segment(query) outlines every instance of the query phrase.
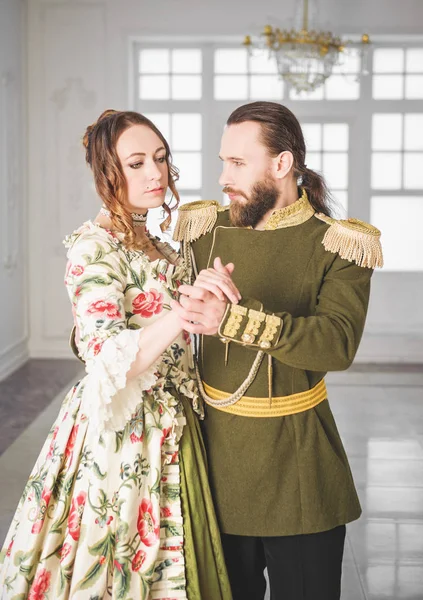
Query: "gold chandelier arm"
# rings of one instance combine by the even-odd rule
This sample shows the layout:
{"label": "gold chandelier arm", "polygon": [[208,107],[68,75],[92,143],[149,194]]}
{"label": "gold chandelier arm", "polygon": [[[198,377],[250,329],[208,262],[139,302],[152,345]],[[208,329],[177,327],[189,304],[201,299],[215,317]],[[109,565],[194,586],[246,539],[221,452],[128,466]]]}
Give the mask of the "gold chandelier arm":
{"label": "gold chandelier arm", "polygon": [[308,8],[308,0],[304,0],[303,22],[303,29],[304,31],[308,31]]}
{"label": "gold chandelier arm", "polygon": [[[310,0],[302,0],[302,29],[281,29],[267,24],[260,35],[257,44],[249,35],[244,38],[244,46],[252,56],[254,50],[261,51],[267,50],[269,59],[275,59],[279,77],[286,81],[298,93],[304,92],[308,93],[320,87],[332,74],[334,67],[341,64],[340,56],[347,46],[354,45],[350,42],[342,39],[331,32],[315,29],[309,30],[311,5]],[[361,60],[360,76],[368,74],[367,57],[370,41],[368,34],[363,34],[359,47]]]}

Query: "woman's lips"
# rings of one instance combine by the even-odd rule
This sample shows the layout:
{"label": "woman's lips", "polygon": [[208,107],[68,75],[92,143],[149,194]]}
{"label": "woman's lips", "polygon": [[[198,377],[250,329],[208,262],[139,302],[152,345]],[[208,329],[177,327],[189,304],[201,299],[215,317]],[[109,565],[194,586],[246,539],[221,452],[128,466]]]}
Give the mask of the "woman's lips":
{"label": "woman's lips", "polygon": [[163,192],[163,188],[156,188],[156,189],[148,191],[147,192],[147,193],[154,194],[158,194]]}

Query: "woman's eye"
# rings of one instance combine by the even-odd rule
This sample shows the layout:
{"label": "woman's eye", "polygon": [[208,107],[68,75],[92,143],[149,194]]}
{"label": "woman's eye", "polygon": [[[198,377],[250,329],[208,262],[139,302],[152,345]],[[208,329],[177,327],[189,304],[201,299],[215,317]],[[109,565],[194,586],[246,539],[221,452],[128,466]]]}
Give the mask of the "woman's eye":
{"label": "woman's eye", "polygon": [[141,162],[137,162],[139,163],[129,164],[130,168],[135,169],[141,168],[140,167],[144,164]]}
{"label": "woman's eye", "polygon": [[159,163],[163,163],[166,162],[166,157],[164,156],[162,157],[161,157],[157,159]]}

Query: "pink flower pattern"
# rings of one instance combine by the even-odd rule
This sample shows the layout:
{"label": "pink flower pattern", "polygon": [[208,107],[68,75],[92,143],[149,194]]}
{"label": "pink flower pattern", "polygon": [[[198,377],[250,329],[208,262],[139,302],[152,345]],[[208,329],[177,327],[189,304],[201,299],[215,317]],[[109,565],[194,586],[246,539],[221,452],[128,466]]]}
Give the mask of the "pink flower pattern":
{"label": "pink flower pattern", "polygon": [[120,319],[122,316],[117,305],[111,302],[108,302],[104,300],[96,300],[89,305],[86,311],[86,315],[96,315],[103,316],[109,319]]}
{"label": "pink flower pattern", "polygon": [[161,312],[163,308],[163,294],[158,291],[157,289],[151,288],[149,292],[143,292],[137,295],[133,302],[133,313],[145,318],[149,318]]}
{"label": "pink flower pattern", "polygon": [[147,546],[152,546],[159,540],[160,532],[160,525],[153,513],[153,507],[152,502],[145,497],[140,504],[137,524],[138,532],[143,543]]}
{"label": "pink flower pattern", "polygon": [[80,529],[82,517],[86,499],[86,492],[82,491],[72,500],[68,522],[68,527],[69,533],[74,540],[78,542],[80,535]]}
{"label": "pink flower pattern", "polygon": [[43,568],[38,568],[37,572],[29,592],[28,596],[28,600],[45,600],[46,596],[45,595],[48,591],[50,587],[51,574],[52,573]]}

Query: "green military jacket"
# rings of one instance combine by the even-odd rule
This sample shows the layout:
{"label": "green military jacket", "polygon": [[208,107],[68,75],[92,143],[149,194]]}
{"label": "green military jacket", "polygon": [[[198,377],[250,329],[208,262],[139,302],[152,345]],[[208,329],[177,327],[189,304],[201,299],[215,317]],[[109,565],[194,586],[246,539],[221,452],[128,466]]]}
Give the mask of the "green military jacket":
{"label": "green military jacket", "polygon": [[[246,315],[231,325],[234,307],[229,304],[217,336],[203,336],[198,355],[200,377],[208,386],[232,394],[246,378],[258,351],[262,350],[273,357],[272,396],[285,396],[311,389],[330,371],[346,370],[353,360],[363,332],[368,304],[373,267],[381,264],[379,232],[370,226],[355,220],[335,221],[322,215],[316,216],[304,193],[296,203],[274,213],[263,231],[230,226],[229,210],[213,208],[213,203],[198,203],[184,207],[176,230],[187,257],[189,248],[194,273],[213,265],[215,256],[235,264],[233,279],[242,295],[241,306],[247,309]],[[346,455],[329,404],[326,399],[313,408],[289,416],[262,418],[233,415],[208,405],[203,429],[208,455],[210,481],[222,533],[253,536],[282,536],[320,532],[357,519],[361,510]],[[268,360],[263,360],[255,378],[245,395],[262,398],[267,403],[269,388]],[[249,309],[278,317],[269,335],[263,335],[266,324],[265,319],[257,335],[247,336]],[[230,340],[226,366],[224,340]]]}

